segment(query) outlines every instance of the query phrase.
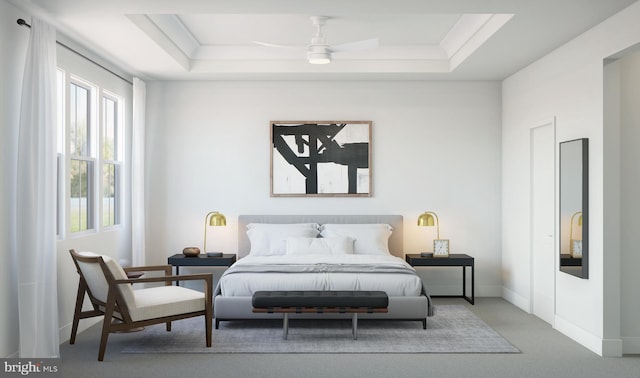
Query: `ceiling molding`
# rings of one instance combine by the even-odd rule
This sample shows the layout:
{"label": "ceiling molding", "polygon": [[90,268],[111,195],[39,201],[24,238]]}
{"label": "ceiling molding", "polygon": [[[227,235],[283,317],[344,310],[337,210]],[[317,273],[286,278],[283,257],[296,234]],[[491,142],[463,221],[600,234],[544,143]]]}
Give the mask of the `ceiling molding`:
{"label": "ceiling molding", "polygon": [[163,31],[166,36],[173,41],[176,46],[187,56],[191,58],[201,46],[200,42],[196,38],[180,19],[177,15],[169,14],[163,14],[161,15],[148,15],[149,19],[157,25],[159,29]]}
{"label": "ceiling molding", "polygon": [[425,73],[450,72],[471,55],[513,16],[509,14],[500,15],[488,14],[462,14],[439,43],[430,45],[383,45],[375,49],[355,52],[338,53],[337,57],[329,67],[314,67],[308,64],[305,58],[305,46],[300,45],[298,49],[276,49],[249,43],[242,45],[203,45],[177,14],[164,15],[148,14],[127,16],[152,40],[187,71],[220,73],[221,72],[255,72],[259,73],[302,72],[403,72]]}
{"label": "ceiling molding", "polygon": [[177,44],[177,42],[170,38],[162,27],[162,25],[157,25],[152,16],[146,15],[126,15],[127,17],[164,51],[169,55],[182,67],[187,71],[190,71],[191,67],[191,60]]}
{"label": "ceiling molding", "polygon": [[467,14],[462,16],[458,23],[454,27],[450,33],[442,41],[441,46],[449,53],[450,69],[454,70],[486,42],[512,18],[514,14],[477,14],[471,15]]}
{"label": "ceiling molding", "polygon": [[310,64],[305,60],[262,60],[258,61],[238,60],[222,60],[218,61],[208,60],[194,60],[192,64],[191,73],[209,73],[213,74],[234,73],[266,74],[309,73],[337,74],[344,73],[367,73],[394,74],[399,72],[414,73],[445,73],[450,71],[449,63],[445,60],[434,61],[420,60],[390,61],[372,61],[336,60],[326,65],[316,65]]}

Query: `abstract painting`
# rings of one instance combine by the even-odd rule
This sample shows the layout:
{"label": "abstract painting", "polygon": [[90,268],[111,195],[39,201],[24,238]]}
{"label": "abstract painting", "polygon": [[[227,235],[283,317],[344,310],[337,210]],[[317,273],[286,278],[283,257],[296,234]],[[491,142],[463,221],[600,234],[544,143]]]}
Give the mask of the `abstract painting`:
{"label": "abstract painting", "polygon": [[271,196],[322,196],[326,197],[345,196],[371,197],[371,121],[271,121]]}

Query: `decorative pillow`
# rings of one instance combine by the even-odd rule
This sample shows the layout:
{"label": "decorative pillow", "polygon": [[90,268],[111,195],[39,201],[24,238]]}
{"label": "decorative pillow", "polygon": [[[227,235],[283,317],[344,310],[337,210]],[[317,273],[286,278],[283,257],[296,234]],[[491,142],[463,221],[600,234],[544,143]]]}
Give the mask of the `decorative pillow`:
{"label": "decorative pillow", "polygon": [[387,224],[325,224],[321,226],[321,236],[327,238],[332,238],[342,236],[354,239],[354,254],[381,255],[390,255],[388,247],[388,240],[392,232],[392,227]]}
{"label": "decorative pillow", "polygon": [[247,225],[247,234],[249,238],[251,246],[249,254],[253,256],[261,256],[284,255],[286,251],[286,239],[290,237],[308,237],[313,238],[318,236],[319,232],[319,225],[315,223],[283,224],[272,224],[252,223]]}
{"label": "decorative pillow", "polygon": [[286,255],[337,255],[354,254],[354,240],[349,237],[321,238],[311,238],[291,237],[286,239]]}

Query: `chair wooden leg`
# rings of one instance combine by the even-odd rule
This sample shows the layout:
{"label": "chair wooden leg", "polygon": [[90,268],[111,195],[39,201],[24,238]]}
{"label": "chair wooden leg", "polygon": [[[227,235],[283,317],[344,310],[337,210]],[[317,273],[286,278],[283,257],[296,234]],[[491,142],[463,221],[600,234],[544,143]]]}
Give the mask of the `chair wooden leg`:
{"label": "chair wooden leg", "polygon": [[166,322],[166,330],[167,332],[171,331],[171,322]]}
{"label": "chair wooden leg", "polygon": [[77,313],[74,317],[72,324],[71,334],[69,342],[69,344],[74,344],[76,336],[79,323],[79,319],[77,315]]}
{"label": "chair wooden leg", "polygon": [[212,317],[210,312],[208,311],[205,315],[205,322],[206,342],[206,346],[211,348],[212,344]]}
{"label": "chair wooden leg", "polygon": [[79,282],[74,314],[74,318],[73,319],[70,339],[69,343],[74,345],[76,336],[83,304],[85,293],[86,291],[85,284],[81,278]]}
{"label": "chair wooden leg", "polygon": [[103,361],[109,334],[111,331],[111,326],[113,319],[113,315],[115,304],[115,295],[114,290],[109,290],[106,305],[104,317],[101,337],[99,351],[98,361]]}
{"label": "chair wooden leg", "polygon": [[105,318],[103,322],[103,325],[101,337],[99,351],[98,361],[103,361],[109,334],[110,332],[110,326],[111,318],[107,319],[105,315]]}

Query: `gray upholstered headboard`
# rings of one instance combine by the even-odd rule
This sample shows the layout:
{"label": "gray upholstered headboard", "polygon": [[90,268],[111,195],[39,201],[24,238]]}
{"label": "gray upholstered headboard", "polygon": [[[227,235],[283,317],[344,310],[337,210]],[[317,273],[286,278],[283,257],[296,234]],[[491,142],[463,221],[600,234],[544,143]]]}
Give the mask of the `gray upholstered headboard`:
{"label": "gray upholstered headboard", "polygon": [[240,215],[238,218],[238,259],[247,256],[250,250],[250,242],[246,233],[246,225],[252,223],[274,223],[278,224],[297,223],[311,223],[328,224],[333,223],[344,224],[348,223],[357,224],[389,224],[393,229],[392,235],[389,239],[389,249],[393,255],[404,258],[403,239],[403,219],[402,215]]}

